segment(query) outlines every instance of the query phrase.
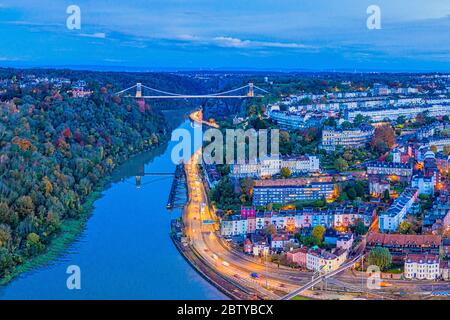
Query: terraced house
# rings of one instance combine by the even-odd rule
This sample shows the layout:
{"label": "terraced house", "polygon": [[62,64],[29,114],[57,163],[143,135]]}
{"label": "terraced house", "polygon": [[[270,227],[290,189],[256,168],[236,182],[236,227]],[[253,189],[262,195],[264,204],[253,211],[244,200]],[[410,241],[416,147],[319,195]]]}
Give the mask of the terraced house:
{"label": "terraced house", "polygon": [[292,174],[304,173],[319,172],[320,170],[320,161],[318,157],[314,156],[302,156],[300,157],[286,157],[278,159],[263,159],[254,163],[234,164],[230,167],[232,177],[237,178],[253,177],[257,178],[279,174],[282,168],[288,168]]}
{"label": "terraced house", "polygon": [[404,274],[405,278],[409,279],[430,280],[436,280],[440,275],[440,260],[438,255],[433,255],[411,254],[406,257],[405,262]]}
{"label": "terraced house", "polygon": [[439,255],[442,242],[442,237],[438,235],[412,235],[390,234],[383,234],[375,232],[370,232],[366,238],[367,243],[366,246],[366,252],[376,247],[380,247],[387,248],[393,256],[394,259],[399,260],[410,254],[426,254]]}
{"label": "terraced house", "polygon": [[380,231],[385,232],[394,232],[398,230],[399,225],[405,218],[408,212],[411,208],[413,204],[417,199],[419,192],[419,190],[415,188],[407,188],[394,202],[385,213],[381,214],[379,218],[379,227]]}
{"label": "terraced house", "polygon": [[361,126],[360,128],[342,129],[338,129],[329,127],[325,127],[322,132],[322,143],[321,147],[326,150],[335,150],[339,146],[357,148],[363,147],[367,145],[371,140],[374,134],[375,129],[371,126]]}
{"label": "terraced house", "polygon": [[366,169],[368,175],[389,176],[393,176],[404,177],[409,179],[413,173],[413,168],[411,164],[409,164],[390,162],[376,161],[368,164]]}
{"label": "terraced house", "polygon": [[248,215],[248,208],[242,207],[240,215],[234,215],[223,218],[221,222],[221,235],[226,237],[251,234],[264,229],[265,226],[272,225],[278,230],[292,232],[299,229],[310,228],[320,225],[326,228],[345,229],[353,225],[358,221],[362,221],[366,227],[370,226],[376,214],[376,208],[372,205],[363,205],[359,207],[340,207],[323,209],[311,208],[303,208],[302,210],[282,211],[277,212],[269,211]]}

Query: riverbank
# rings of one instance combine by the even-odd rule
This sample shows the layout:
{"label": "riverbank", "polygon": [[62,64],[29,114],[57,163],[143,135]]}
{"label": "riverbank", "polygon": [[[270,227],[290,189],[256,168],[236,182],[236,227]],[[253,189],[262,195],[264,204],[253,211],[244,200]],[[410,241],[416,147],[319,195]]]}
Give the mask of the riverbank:
{"label": "riverbank", "polygon": [[[140,188],[136,188],[136,177],[141,173],[173,173],[176,165],[171,161],[172,148],[177,145],[177,141],[169,141],[169,145],[156,151],[134,156],[115,172],[111,182],[101,193],[101,197],[95,201],[95,205],[80,234],[68,247],[65,253],[47,265],[33,270],[18,277],[7,285],[0,288],[0,299],[53,300],[94,300],[141,299],[160,300],[170,299],[181,300],[215,300],[229,298],[207,281],[186,261],[177,249],[169,236],[171,220],[175,219],[181,215],[181,210],[175,209],[170,211],[166,210],[167,198],[172,182],[173,176],[163,176],[143,175]],[[67,277],[66,270],[69,265],[78,265],[81,271],[81,290],[68,290],[66,285]],[[178,128],[193,131],[194,129],[189,121],[183,121]]]}
{"label": "riverbank", "polygon": [[101,198],[101,193],[103,186],[96,191],[92,192],[88,197],[88,199],[83,206],[83,212],[79,219],[67,219],[62,222],[60,231],[58,233],[52,240],[47,248],[45,253],[35,256],[27,260],[22,264],[18,266],[6,276],[0,279],[0,286],[4,286],[23,273],[31,271],[36,268],[50,264],[55,259],[62,255],[81,233],[84,229],[85,225],[91,214],[95,201]]}
{"label": "riverbank", "polygon": [[228,297],[235,300],[254,300],[258,298],[255,295],[241,286],[235,283],[233,283],[208,266],[191,246],[183,244],[175,235],[171,234],[171,238],[178,251],[182,256],[190,265],[199,274],[207,281]]}
{"label": "riverbank", "polygon": [[121,169],[127,162],[140,155],[151,152],[155,152],[152,159],[158,155],[156,151],[164,149],[167,147],[169,140],[167,137],[161,144],[148,150],[144,150],[132,155],[126,160],[115,168],[108,176],[102,178],[96,188],[88,195],[86,200],[82,205],[83,209],[79,219],[64,219],[61,223],[60,230],[54,236],[47,247],[44,253],[29,258],[15,268],[0,279],[0,287],[8,284],[23,273],[29,272],[37,268],[49,265],[56,259],[64,254],[67,250],[76,240],[84,230],[87,222],[91,216],[93,211],[95,202],[102,197],[102,192],[108,188],[113,180],[115,173]]}

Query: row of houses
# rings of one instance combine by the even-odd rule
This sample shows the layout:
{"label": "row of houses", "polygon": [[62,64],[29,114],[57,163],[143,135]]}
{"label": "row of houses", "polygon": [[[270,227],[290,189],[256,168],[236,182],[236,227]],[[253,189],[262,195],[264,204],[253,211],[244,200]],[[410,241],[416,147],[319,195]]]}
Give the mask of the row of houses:
{"label": "row of houses", "polygon": [[409,254],[405,259],[404,270],[404,274],[405,278],[409,279],[428,280],[435,280],[439,278],[441,274],[441,265],[439,255],[427,254]]}
{"label": "row of houses", "polygon": [[441,104],[417,105],[412,105],[384,108],[367,108],[363,109],[349,110],[345,112],[344,116],[347,121],[353,122],[357,115],[361,115],[366,117],[370,117],[372,121],[377,122],[382,122],[386,120],[395,121],[401,116],[407,119],[412,119],[416,117],[419,113],[427,112],[429,116],[438,117],[446,114],[450,114],[450,103],[439,103]]}
{"label": "row of houses", "polygon": [[424,254],[439,255],[441,250],[441,245],[444,251],[445,243],[443,243],[442,237],[438,235],[414,235],[392,234],[386,234],[375,232],[369,232],[366,237],[366,250],[369,251],[374,248],[378,247],[387,248],[392,255],[394,260],[403,260],[407,255],[414,254]]}
{"label": "row of houses", "polygon": [[344,249],[338,248],[333,252],[329,252],[325,250],[317,248],[313,248],[301,247],[287,252],[287,258],[288,262],[292,263],[305,268],[312,271],[319,272],[327,273],[338,269],[346,260],[348,255],[348,251]]}
{"label": "row of houses", "polygon": [[299,201],[307,201],[325,199],[330,201],[337,197],[338,191],[336,183],[325,179],[288,179],[266,180],[255,181],[253,192],[252,204],[258,206],[264,206],[270,203],[275,204],[284,204]]}
{"label": "row of houses", "polygon": [[442,237],[437,235],[411,235],[389,234],[383,234],[372,232],[367,235],[367,242],[366,249],[369,250],[376,247],[380,247],[387,248],[393,256],[393,260],[397,262],[404,261],[404,277],[407,279],[430,280],[436,280],[440,278],[446,280],[450,280],[449,261],[439,259],[442,252],[445,259],[450,258],[450,238],[442,239]]}
{"label": "row of houses", "polygon": [[406,188],[402,194],[396,199],[386,212],[380,215],[379,220],[379,227],[380,231],[385,232],[393,232],[397,231],[400,224],[405,218],[408,212],[416,201],[419,193],[417,188]]}
{"label": "row of houses", "polygon": [[372,175],[395,176],[409,178],[413,175],[413,169],[412,165],[408,163],[390,162],[378,161],[374,161],[367,164],[366,169],[368,175]]}
{"label": "row of houses", "polygon": [[450,136],[446,137],[441,136],[435,136],[424,140],[424,141],[420,142],[425,146],[430,148],[434,147],[432,148],[436,147],[437,151],[439,152],[444,150],[444,147],[449,146],[450,146]]}
{"label": "row of houses", "polygon": [[242,236],[255,233],[259,230],[263,230],[267,225],[273,225],[278,230],[284,230],[292,232],[299,229],[310,228],[320,225],[326,228],[347,228],[353,225],[358,221],[362,221],[365,226],[369,226],[376,214],[376,207],[371,205],[364,205],[359,207],[340,207],[323,209],[311,208],[305,208],[301,210],[290,211],[268,212],[257,212],[254,214],[229,215],[221,219],[220,228],[221,235],[225,237]]}
{"label": "row of houses", "polygon": [[259,160],[252,163],[236,164],[231,165],[230,170],[230,176],[236,178],[255,177],[253,178],[270,177],[280,173],[282,168],[288,168],[292,174],[309,173],[320,172],[320,161],[318,157],[305,155],[300,157],[288,157],[272,159],[272,158]]}
{"label": "row of houses", "polygon": [[416,137],[419,141],[424,139],[433,137],[439,133],[445,130],[450,130],[450,122],[436,122],[431,124],[424,126],[420,128],[416,131]]}
{"label": "row of houses", "polygon": [[312,113],[304,114],[292,113],[288,113],[276,110],[272,110],[268,113],[268,117],[277,123],[278,126],[282,129],[287,129],[296,130],[317,127],[321,127],[326,118],[325,116]]}
{"label": "row of houses", "polygon": [[374,134],[374,127],[365,125],[358,128],[350,128],[346,129],[340,128],[325,127],[322,131],[322,141],[321,148],[331,151],[335,150],[339,146],[358,148],[366,146],[371,140]]}

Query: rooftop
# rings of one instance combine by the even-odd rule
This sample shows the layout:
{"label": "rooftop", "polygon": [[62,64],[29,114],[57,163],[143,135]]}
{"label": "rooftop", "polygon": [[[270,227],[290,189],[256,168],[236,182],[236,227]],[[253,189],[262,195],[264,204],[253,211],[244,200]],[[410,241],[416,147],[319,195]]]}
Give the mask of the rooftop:
{"label": "rooftop", "polygon": [[385,215],[392,216],[396,216],[408,203],[414,196],[416,196],[418,189],[414,188],[408,188],[404,190],[404,191],[394,202],[384,214]]}
{"label": "rooftop", "polygon": [[411,254],[407,256],[405,262],[410,263],[426,263],[430,264],[439,263],[439,257],[438,255],[418,254]]}
{"label": "rooftop", "polygon": [[412,169],[411,165],[410,164],[400,163],[388,162],[380,161],[376,161],[368,164],[367,167],[386,168],[397,168],[408,169]]}
{"label": "rooftop", "polygon": [[255,180],[255,187],[286,187],[290,186],[297,187],[304,187],[310,185],[327,185],[334,184],[332,181],[334,177],[328,176],[327,177],[313,178],[303,178],[287,179],[265,180]]}
{"label": "rooftop", "polygon": [[386,245],[409,246],[409,245],[422,246],[428,245],[435,246],[440,246],[443,237],[436,235],[412,235],[390,234],[382,234],[374,232],[370,232],[367,236],[367,243],[376,244]]}

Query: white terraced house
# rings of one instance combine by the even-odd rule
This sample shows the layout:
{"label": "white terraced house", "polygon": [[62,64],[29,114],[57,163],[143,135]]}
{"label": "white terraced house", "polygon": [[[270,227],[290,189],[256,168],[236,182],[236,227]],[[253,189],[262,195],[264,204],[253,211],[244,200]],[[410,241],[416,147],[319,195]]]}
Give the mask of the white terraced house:
{"label": "white terraced house", "polygon": [[404,276],[408,279],[431,280],[435,280],[439,278],[440,274],[440,260],[438,255],[424,255],[417,254],[413,255],[408,255],[405,260]]}
{"label": "white terraced house", "polygon": [[257,177],[272,176],[280,173],[282,168],[288,168],[292,174],[318,172],[320,171],[320,159],[316,156],[304,156],[300,157],[289,157],[277,159],[265,159],[252,163],[237,164],[231,165],[231,176],[236,178],[253,177]]}
{"label": "white terraced house", "polygon": [[340,146],[357,148],[366,146],[371,140],[373,136],[374,132],[374,128],[370,126],[365,126],[360,128],[354,129],[336,129],[327,127],[323,129],[322,134],[322,148],[326,150],[335,150],[337,146]]}
{"label": "white terraced house", "polygon": [[402,116],[408,119],[412,119],[416,117],[418,113],[428,112],[428,115],[433,117],[440,116],[447,114],[450,114],[450,104],[446,103],[440,103],[442,104],[425,105],[421,106],[415,105],[393,107],[383,108],[378,108],[374,109],[372,108],[352,110],[345,113],[345,119],[348,121],[353,122],[357,115],[359,114],[370,117],[372,121],[377,122],[382,122],[386,120],[397,120],[398,117]]}

